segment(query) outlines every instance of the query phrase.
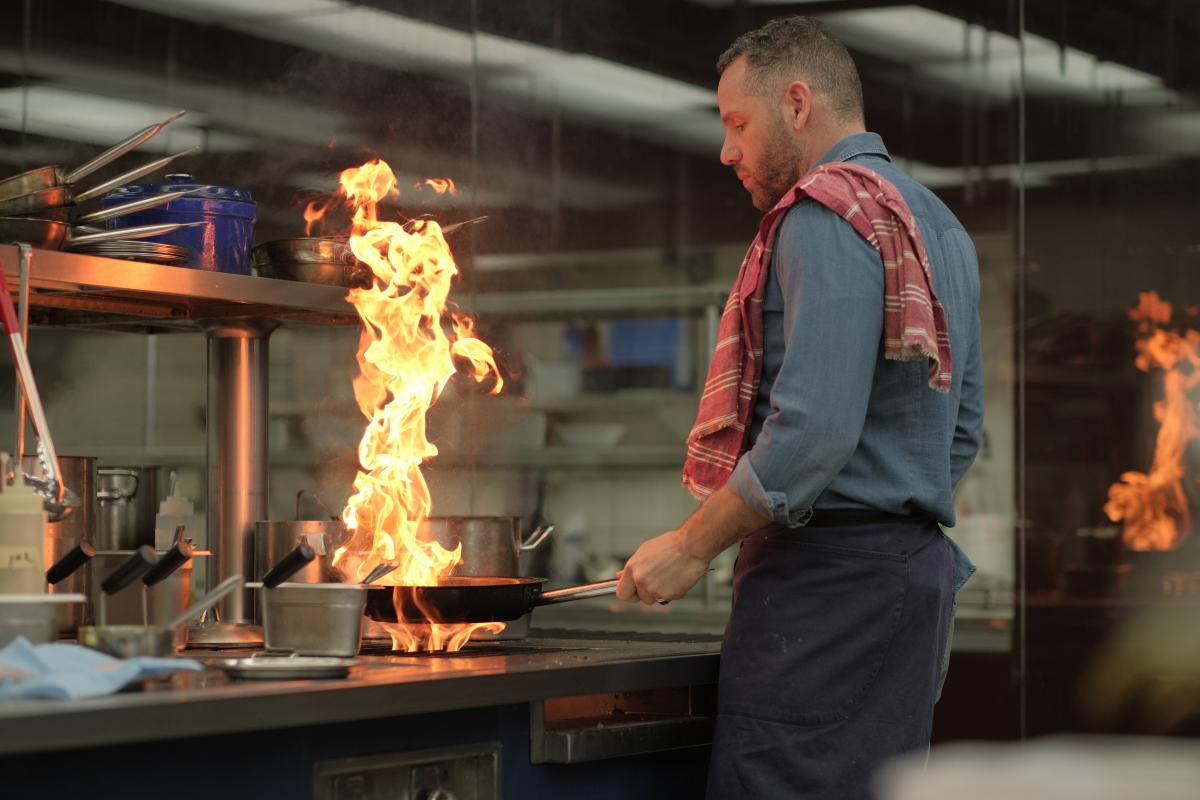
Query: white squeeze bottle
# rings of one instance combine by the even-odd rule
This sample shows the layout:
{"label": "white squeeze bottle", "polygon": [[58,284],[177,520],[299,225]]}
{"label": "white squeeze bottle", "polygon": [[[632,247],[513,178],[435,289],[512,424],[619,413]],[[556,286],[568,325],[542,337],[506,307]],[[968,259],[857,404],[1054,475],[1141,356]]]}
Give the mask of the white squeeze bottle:
{"label": "white squeeze bottle", "polygon": [[199,540],[198,519],[194,512],[193,503],[186,497],[178,493],[177,473],[173,471],[170,474],[170,494],[160,504],[160,508],[155,520],[155,549],[161,552],[168,550],[173,546],[176,529],[180,524],[185,526],[184,537],[195,541]]}
{"label": "white squeeze bottle", "polygon": [[[0,494],[0,593],[43,594],[48,590],[44,574],[43,550],[47,517],[43,507],[42,499],[33,488],[23,482],[18,464],[17,476],[14,485],[3,485]],[[7,484],[8,455],[0,452],[0,464],[4,473],[0,476],[0,484]]]}

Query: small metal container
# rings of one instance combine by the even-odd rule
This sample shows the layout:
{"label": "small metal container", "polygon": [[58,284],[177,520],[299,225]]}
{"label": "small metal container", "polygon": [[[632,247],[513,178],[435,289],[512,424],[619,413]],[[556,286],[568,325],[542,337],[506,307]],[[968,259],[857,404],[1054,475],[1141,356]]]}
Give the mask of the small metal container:
{"label": "small metal container", "polygon": [[327,656],[350,657],[359,653],[368,587],[359,584],[299,583],[284,583],[272,589],[260,589],[263,593],[264,640],[268,651],[285,651],[304,656]]}
{"label": "small metal container", "polygon": [[141,625],[104,625],[102,626],[81,626],[78,632],[78,642],[83,645],[119,658],[146,656],[162,657],[174,655],[178,648],[177,631],[165,627]]}
{"label": "small metal container", "polygon": [[59,624],[60,609],[64,606],[80,606],[84,600],[83,594],[30,595],[26,594],[0,594],[0,649],[19,636],[23,636],[34,644],[50,642],[56,638]]}

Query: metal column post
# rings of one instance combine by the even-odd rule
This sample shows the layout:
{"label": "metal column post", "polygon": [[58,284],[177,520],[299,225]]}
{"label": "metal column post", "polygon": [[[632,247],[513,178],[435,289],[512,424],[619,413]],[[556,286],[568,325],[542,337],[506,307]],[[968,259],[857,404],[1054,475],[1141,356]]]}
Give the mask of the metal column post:
{"label": "metal column post", "polygon": [[[208,485],[207,524],[208,546],[214,553],[216,573],[209,576],[213,585],[237,573],[250,580],[253,567],[253,524],[267,517],[268,401],[268,339],[278,323],[272,320],[247,319],[214,322],[205,326],[208,332],[208,398],[207,441]],[[221,619],[228,622],[250,622],[254,615],[250,592],[244,589],[227,597],[219,606]]]}

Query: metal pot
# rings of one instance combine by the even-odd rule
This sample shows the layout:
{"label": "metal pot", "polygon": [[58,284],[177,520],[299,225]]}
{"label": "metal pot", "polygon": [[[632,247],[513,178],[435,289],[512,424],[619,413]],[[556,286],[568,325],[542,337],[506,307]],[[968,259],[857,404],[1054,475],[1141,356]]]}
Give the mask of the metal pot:
{"label": "metal pot", "polygon": [[316,558],[301,569],[289,580],[294,583],[309,583],[338,582],[340,578],[332,564],[334,553],[349,537],[341,520],[317,520],[261,521],[254,523],[254,566],[253,573],[255,580],[261,579],[269,569],[299,544],[307,544],[316,554]]}
{"label": "metal pot", "polygon": [[436,541],[445,548],[451,550],[461,545],[461,561],[449,575],[469,577],[475,576],[516,577],[520,576],[520,553],[524,550],[532,550],[541,544],[553,530],[553,525],[535,530],[524,543],[520,536],[520,518],[513,516],[448,516],[426,518],[418,532],[423,539]]}
{"label": "metal pot", "polygon": [[97,488],[98,514],[94,543],[98,550],[132,550],[144,544],[154,545],[154,520],[159,502],[157,483],[158,469],[154,467],[122,467],[98,467],[96,483]]}

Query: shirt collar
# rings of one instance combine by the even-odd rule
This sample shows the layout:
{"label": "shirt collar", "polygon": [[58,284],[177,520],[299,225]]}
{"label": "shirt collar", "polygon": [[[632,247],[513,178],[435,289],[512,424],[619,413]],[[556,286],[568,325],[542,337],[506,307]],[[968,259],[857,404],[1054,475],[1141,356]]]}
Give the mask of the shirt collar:
{"label": "shirt collar", "polygon": [[891,162],[890,155],[880,136],[872,132],[863,132],[846,136],[840,140],[818,160],[817,164],[846,161],[861,155],[872,155],[881,157]]}

